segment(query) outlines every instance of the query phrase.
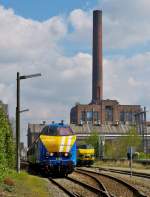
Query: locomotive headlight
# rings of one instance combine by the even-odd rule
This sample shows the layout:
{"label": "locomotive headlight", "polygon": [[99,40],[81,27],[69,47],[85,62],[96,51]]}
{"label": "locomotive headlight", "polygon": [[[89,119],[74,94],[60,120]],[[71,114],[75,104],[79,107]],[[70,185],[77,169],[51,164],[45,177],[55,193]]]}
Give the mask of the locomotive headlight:
{"label": "locomotive headlight", "polygon": [[64,153],[65,158],[66,157],[70,154],[66,152],[67,153]]}
{"label": "locomotive headlight", "polygon": [[54,154],[55,153],[50,153],[50,156],[53,156]]}

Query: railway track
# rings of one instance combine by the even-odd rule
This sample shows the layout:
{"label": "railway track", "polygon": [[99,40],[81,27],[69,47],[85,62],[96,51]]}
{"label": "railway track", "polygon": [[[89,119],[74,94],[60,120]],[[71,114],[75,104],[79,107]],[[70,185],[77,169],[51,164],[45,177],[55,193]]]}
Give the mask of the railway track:
{"label": "railway track", "polygon": [[[95,187],[88,184],[84,183],[83,182],[78,180],[71,177],[68,177],[64,178],[64,180],[68,180],[83,187],[85,191],[86,190],[92,192],[95,196],[106,197],[114,197],[113,195],[109,195],[109,194],[105,188],[100,184],[101,189],[99,189]],[[63,183],[60,183],[56,180],[52,178],[48,178],[51,182],[57,186],[62,190],[69,196],[72,197],[78,196],[82,197],[80,196],[84,197],[83,196],[80,192],[80,190],[76,191],[78,192],[71,191],[71,189],[66,187],[66,186],[63,185]]]}
{"label": "railway track", "polygon": [[95,181],[98,185],[98,188],[106,194],[106,196],[113,197],[114,197],[114,195],[110,194],[103,183],[96,177],[95,176],[90,174],[86,172],[82,172],[79,170],[75,170],[76,173],[82,174],[95,180]]}
{"label": "railway track", "polygon": [[98,179],[98,178],[92,175],[85,172],[80,172],[82,171],[75,170],[75,173],[86,175],[86,176],[91,178],[95,180],[95,181],[98,185],[99,189],[100,189],[106,192],[107,193],[109,192],[107,190],[103,183],[99,180]]}
{"label": "railway track", "polygon": [[[121,188],[122,185],[125,189],[126,187],[126,190],[129,190],[131,194],[129,195],[134,194],[131,196],[140,197],[146,197],[145,195],[139,192],[139,190],[138,190],[133,186],[126,182],[121,179],[118,178],[111,175],[110,175],[103,173],[91,171],[78,168],[77,169],[79,173],[85,172],[87,174],[92,175],[96,175],[97,178],[100,178],[101,176],[101,180],[103,180],[105,176],[108,182],[108,179],[111,185],[112,182],[116,182],[117,187],[119,190],[119,184]],[[110,191],[108,184],[107,187],[105,186],[107,190],[108,191],[115,196],[118,196],[117,193],[113,192],[115,191]],[[128,196],[127,194],[126,196]]]}
{"label": "railway track", "polygon": [[55,185],[65,192],[68,196],[73,197],[79,197],[79,195],[75,193],[70,191],[67,189],[65,188],[67,187],[65,187],[56,181],[52,178],[48,178],[49,180],[50,181]]}
{"label": "railway track", "polygon": [[98,196],[106,197],[110,197],[109,193],[107,191],[100,189],[97,188],[90,185],[86,183],[84,183],[76,179],[69,177],[65,178],[67,179],[78,184],[91,191],[96,194],[98,194]]}
{"label": "railway track", "polygon": [[[104,171],[117,173],[121,174],[130,175],[131,173],[130,171],[124,170],[120,170],[108,168],[109,169],[103,168],[99,168],[98,167],[99,171]],[[150,179],[150,174],[138,172],[132,171],[132,177],[133,176],[135,176],[145,178]]]}

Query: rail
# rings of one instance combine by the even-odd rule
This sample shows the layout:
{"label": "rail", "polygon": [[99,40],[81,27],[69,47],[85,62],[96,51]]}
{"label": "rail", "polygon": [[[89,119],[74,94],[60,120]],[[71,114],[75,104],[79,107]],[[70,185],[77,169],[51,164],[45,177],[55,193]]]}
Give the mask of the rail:
{"label": "rail", "polygon": [[132,194],[134,194],[138,197],[147,197],[143,194],[133,186],[119,178],[115,177],[111,175],[106,174],[92,171],[88,170],[80,169],[78,168],[79,171],[83,172],[87,172],[93,174],[94,174],[102,176],[107,177],[114,180],[119,183],[120,183],[125,186],[131,191],[134,193]]}

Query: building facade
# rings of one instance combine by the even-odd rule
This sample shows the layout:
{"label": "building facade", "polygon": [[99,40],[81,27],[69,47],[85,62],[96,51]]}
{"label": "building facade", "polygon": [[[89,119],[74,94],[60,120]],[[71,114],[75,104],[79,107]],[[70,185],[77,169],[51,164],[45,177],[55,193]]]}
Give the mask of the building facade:
{"label": "building facade", "polygon": [[27,133],[27,139],[28,147],[34,142],[39,135],[39,134],[45,125],[45,122],[41,124],[30,124],[29,122],[27,131],[28,135]]}
{"label": "building facade", "polygon": [[112,100],[106,99],[108,100],[102,100],[100,104],[88,104],[86,105],[78,104],[71,109],[70,116],[70,120],[71,124],[78,124],[78,125],[86,123],[91,123],[95,125],[107,124],[116,125],[120,123],[123,124],[135,124],[135,115],[140,112],[142,111],[142,109],[140,105],[120,105],[117,100]]}

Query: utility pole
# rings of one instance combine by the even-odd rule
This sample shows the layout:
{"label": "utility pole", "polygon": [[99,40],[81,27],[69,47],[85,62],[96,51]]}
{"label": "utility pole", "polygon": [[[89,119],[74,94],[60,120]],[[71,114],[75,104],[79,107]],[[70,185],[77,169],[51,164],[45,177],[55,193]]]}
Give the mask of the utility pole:
{"label": "utility pole", "polygon": [[147,154],[148,145],[147,142],[147,133],[146,118],[146,111],[147,113],[146,108],[145,106],[143,111],[142,109],[142,111],[135,114],[135,119],[137,128],[139,132],[139,134],[143,135],[142,136],[142,140],[143,152],[145,152]]}
{"label": "utility pole", "polygon": [[29,111],[28,109],[22,110],[20,110],[20,80],[25,79],[41,76],[41,73],[34,74],[30,75],[26,75],[20,76],[20,74],[21,73],[17,72],[17,95],[16,110],[16,170],[19,174],[20,170],[20,113],[24,112]]}
{"label": "utility pole", "polygon": [[20,171],[20,75],[18,71],[17,73],[17,98],[16,113],[16,169],[19,174]]}

